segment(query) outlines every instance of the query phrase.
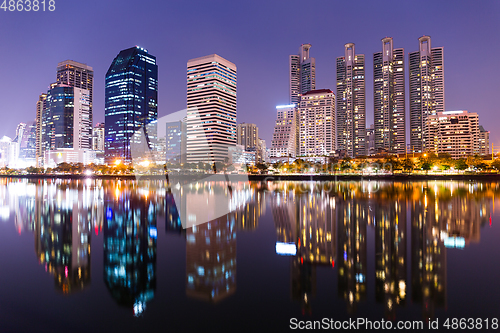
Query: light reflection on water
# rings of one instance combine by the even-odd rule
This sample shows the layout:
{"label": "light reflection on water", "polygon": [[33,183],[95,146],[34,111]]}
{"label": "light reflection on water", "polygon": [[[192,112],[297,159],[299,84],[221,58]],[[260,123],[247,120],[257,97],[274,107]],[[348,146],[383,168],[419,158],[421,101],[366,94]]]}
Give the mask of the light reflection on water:
{"label": "light reflection on water", "polygon": [[[184,285],[170,286],[185,289],[185,297],[216,304],[237,297],[237,233],[257,231],[260,223],[274,222],[276,251],[267,255],[290,260],[290,299],[299,304],[302,315],[312,315],[314,300],[321,291],[317,290],[317,270],[324,268],[335,271],[337,297],[343,301],[347,314],[356,316],[360,304],[374,301],[382,306],[385,318],[395,319],[398,310],[406,307],[408,303],[420,304],[422,319],[433,318],[437,309],[447,309],[447,252],[452,248],[462,249],[481,242],[481,232],[490,230],[496,195],[500,194],[499,184],[494,182],[427,181],[411,182],[259,182],[241,183],[231,189],[230,213],[203,224],[187,229],[182,229],[181,216],[189,216],[188,204],[227,189],[224,182],[199,183],[185,188],[179,201],[187,201],[176,207],[173,195],[164,181],[82,180],[36,180],[0,179],[0,221],[14,223],[17,233],[33,233],[36,261],[54,278],[56,290],[69,295],[91,287],[91,281],[101,278],[116,304],[129,309],[134,316],[143,316],[156,296],[156,288],[163,282],[157,279],[159,245],[165,234],[185,238],[185,249],[175,249],[186,253]],[[102,276],[91,273],[91,258],[97,255],[103,258]],[[256,279],[275,267],[260,267],[257,261],[252,266]],[[92,237],[102,237],[102,248],[93,247]],[[261,246],[260,239],[255,239],[255,247]],[[252,248],[243,248],[238,251],[251,252]],[[375,265],[370,271],[370,259]]]}

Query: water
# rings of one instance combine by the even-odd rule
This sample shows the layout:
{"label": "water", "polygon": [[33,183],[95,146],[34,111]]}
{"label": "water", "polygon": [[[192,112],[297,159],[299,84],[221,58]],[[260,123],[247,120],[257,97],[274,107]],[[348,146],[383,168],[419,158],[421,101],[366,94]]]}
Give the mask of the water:
{"label": "water", "polygon": [[[223,332],[280,332],[289,330],[290,320],[357,319],[402,321],[406,320],[427,322],[438,319],[441,330],[446,318],[479,318],[491,320],[500,317],[500,255],[499,182],[430,181],[408,182],[252,182],[232,184],[230,188],[223,182],[199,183],[184,188],[181,196],[169,191],[164,181],[74,180],[33,180],[0,178],[0,332],[141,332],[150,331],[189,332],[204,329]],[[199,221],[204,212],[213,221],[183,230],[180,218]],[[215,216],[215,203],[223,207],[221,216]]]}

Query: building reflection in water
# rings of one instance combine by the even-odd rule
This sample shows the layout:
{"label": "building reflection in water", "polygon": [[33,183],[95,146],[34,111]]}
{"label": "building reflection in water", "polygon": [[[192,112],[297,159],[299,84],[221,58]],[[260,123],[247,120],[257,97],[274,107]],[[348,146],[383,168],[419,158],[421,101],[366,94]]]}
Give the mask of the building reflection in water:
{"label": "building reflection in water", "polygon": [[395,310],[397,306],[404,306],[406,301],[407,281],[407,217],[407,208],[405,192],[405,187],[398,190],[389,190],[383,191],[375,196],[370,206],[371,219],[375,229],[375,291],[376,301],[384,304],[385,314],[386,318],[394,320],[396,316]]}
{"label": "building reflection in water", "polygon": [[354,313],[358,303],[365,300],[367,291],[366,283],[367,277],[367,227],[369,212],[369,208],[367,197],[362,195],[362,187],[347,183],[348,184],[339,184],[336,190],[337,194],[336,199],[336,209],[338,241],[338,295],[344,299],[347,303],[347,309],[349,313]]}
{"label": "building reflection in water", "polygon": [[236,230],[234,214],[229,214],[212,221],[187,229],[186,236],[186,292],[187,296],[215,303],[235,293],[236,289]]}
{"label": "building reflection in water", "polygon": [[139,316],[145,311],[147,302],[153,300],[156,287],[156,264],[157,238],[156,195],[147,188],[131,183],[117,181],[105,188],[105,202],[104,207],[106,220],[104,224],[104,277],[105,283],[113,297],[119,304],[131,308],[135,316]]}
{"label": "building reflection in water", "polygon": [[278,254],[293,255],[291,259],[291,299],[300,302],[303,313],[312,313],[311,300],[316,296],[316,266],[334,267],[336,251],[335,240],[335,201],[312,183],[307,188],[298,183],[280,182],[272,184],[271,189],[273,193],[270,200],[277,236],[276,250]]}
{"label": "building reflection in water", "polygon": [[[19,233],[34,232],[35,252],[38,260],[55,279],[56,288],[65,293],[75,292],[90,285],[91,249],[92,233],[104,232],[104,281],[114,299],[120,304],[130,307],[136,316],[142,314],[156,291],[156,256],[157,216],[165,219],[167,231],[186,237],[186,292],[188,296],[216,303],[236,293],[236,231],[253,231],[259,227],[258,220],[265,211],[266,200],[270,204],[277,237],[276,254],[290,256],[290,292],[292,300],[298,301],[304,313],[311,313],[311,303],[316,293],[316,273],[319,266],[329,267],[338,277],[338,296],[346,301],[348,313],[355,313],[357,307],[367,296],[367,279],[375,279],[375,297],[383,306],[387,318],[394,320],[398,308],[407,304],[409,296],[414,303],[421,304],[423,318],[434,318],[436,309],[447,307],[447,251],[460,249],[480,241],[480,228],[491,221],[490,207],[499,191],[498,183],[428,181],[418,182],[256,182],[233,185],[229,202],[229,213],[188,229],[182,229],[181,216],[187,216],[187,212],[179,211],[166,183],[151,181],[89,180],[24,180],[0,179],[0,220],[12,220]],[[183,208],[187,201],[196,202],[218,191],[217,186],[228,186],[223,182],[188,187],[180,198]],[[375,274],[367,275],[367,228],[373,228],[375,245],[369,258],[375,260]]]}

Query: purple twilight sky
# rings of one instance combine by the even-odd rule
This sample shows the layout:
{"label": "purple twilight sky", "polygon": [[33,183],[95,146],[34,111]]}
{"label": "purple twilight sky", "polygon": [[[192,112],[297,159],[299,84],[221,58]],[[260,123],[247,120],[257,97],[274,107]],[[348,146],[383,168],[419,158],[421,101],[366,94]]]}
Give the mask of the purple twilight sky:
{"label": "purple twilight sky", "polygon": [[70,59],[88,64],[95,69],[94,98],[94,122],[104,122],[104,76],[111,62],[120,50],[136,45],[144,47],[157,58],[159,69],[159,117],[186,108],[186,63],[189,59],[215,53],[235,63],[238,69],[238,122],[253,122],[259,126],[260,134],[269,148],[276,114],[274,106],[288,103],[288,55],[297,53],[301,43],[312,43],[311,56],[316,58],[316,87],[335,90],[335,58],[343,55],[343,45],[348,42],[356,43],[356,53],[366,54],[366,100],[367,126],[373,123],[373,54],[381,49],[381,37],[392,36],[396,48],[404,47],[406,53],[417,50],[419,36],[431,35],[433,46],[444,46],[445,72],[445,102],[447,110],[467,110],[479,113],[481,124],[492,133],[489,140],[500,147],[500,124],[498,99],[500,70],[500,1],[467,1],[322,1],[318,0],[304,1],[212,1],[206,0],[190,1],[116,0],[96,1],[56,0],[56,10],[52,12],[0,12],[0,111],[2,116],[0,135],[14,136],[17,123],[34,120],[36,99],[56,78],[56,66],[59,61]]}

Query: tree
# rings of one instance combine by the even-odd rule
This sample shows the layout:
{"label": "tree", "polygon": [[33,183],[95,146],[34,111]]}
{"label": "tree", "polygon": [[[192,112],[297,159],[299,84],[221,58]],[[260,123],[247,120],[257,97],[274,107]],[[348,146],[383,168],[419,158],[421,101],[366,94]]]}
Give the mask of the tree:
{"label": "tree", "polygon": [[497,170],[500,170],[500,159],[496,159],[491,163],[491,167]]}
{"label": "tree", "polygon": [[415,166],[413,161],[409,158],[405,158],[401,164],[402,167],[404,171],[409,172],[413,170]]}
{"label": "tree", "polygon": [[463,158],[459,158],[461,159],[456,160],[454,165],[455,169],[460,170],[465,170],[469,167],[468,166],[465,159]]}
{"label": "tree", "polygon": [[260,171],[260,173],[263,173],[269,168],[267,164],[261,163],[257,163],[256,166]]}

